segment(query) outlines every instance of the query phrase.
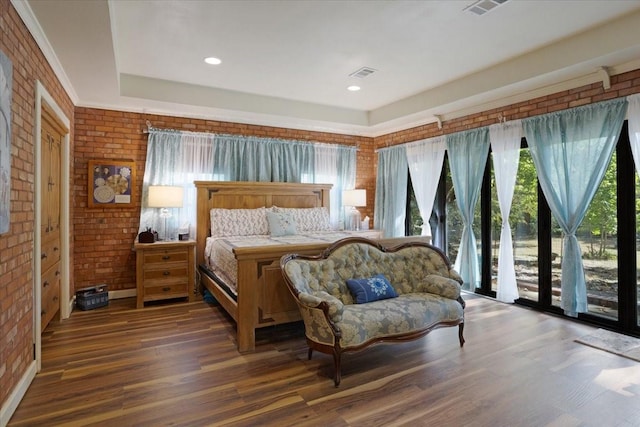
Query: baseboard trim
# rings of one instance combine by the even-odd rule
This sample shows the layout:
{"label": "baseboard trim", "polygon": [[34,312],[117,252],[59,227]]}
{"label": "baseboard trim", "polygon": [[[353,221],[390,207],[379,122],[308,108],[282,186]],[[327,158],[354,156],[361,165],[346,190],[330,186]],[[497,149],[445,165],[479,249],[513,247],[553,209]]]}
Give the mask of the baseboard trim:
{"label": "baseboard trim", "polygon": [[12,392],[5,401],[0,409],[0,427],[4,427],[8,425],[9,421],[26,393],[36,374],[37,370],[35,359],[29,366],[24,374]]}
{"label": "baseboard trim", "polygon": [[136,297],[137,295],[137,290],[135,289],[124,289],[126,290],[121,290],[109,291],[109,299],[118,299]]}

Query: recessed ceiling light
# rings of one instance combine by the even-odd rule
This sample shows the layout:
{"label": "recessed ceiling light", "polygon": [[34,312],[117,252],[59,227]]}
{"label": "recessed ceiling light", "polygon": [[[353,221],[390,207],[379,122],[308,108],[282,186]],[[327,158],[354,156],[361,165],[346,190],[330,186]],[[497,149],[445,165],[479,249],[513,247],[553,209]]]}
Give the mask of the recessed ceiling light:
{"label": "recessed ceiling light", "polygon": [[361,87],[356,85],[352,85],[348,87],[347,86],[347,90],[352,91],[358,91],[362,88]]}
{"label": "recessed ceiling light", "polygon": [[222,61],[219,59],[215,57],[208,57],[203,60],[208,64],[213,65],[217,65],[221,64]]}

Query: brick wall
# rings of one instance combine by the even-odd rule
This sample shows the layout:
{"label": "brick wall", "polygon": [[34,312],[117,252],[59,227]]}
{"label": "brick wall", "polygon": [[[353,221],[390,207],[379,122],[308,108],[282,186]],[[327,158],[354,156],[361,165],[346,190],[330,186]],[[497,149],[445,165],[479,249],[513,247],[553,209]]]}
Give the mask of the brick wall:
{"label": "brick wall", "polygon": [[11,137],[12,153],[11,167],[10,228],[8,233],[0,235],[0,406],[4,402],[33,360],[33,278],[34,217],[34,161],[35,91],[36,79],[41,82],[69,119],[73,120],[73,106],[38,47],[11,4],[9,0],[0,0],[0,48],[11,61],[13,66],[12,95],[12,133]]}
{"label": "brick wall", "polygon": [[368,205],[362,214],[372,217],[375,186],[373,139],[355,136],[224,122],[75,107],[75,144],[73,172],[73,219],[75,231],[74,258],[74,276],[76,289],[98,283],[107,283],[110,290],[135,289],[135,254],[130,250],[139,226],[140,200],[135,200],[130,208],[87,208],[88,191],[87,187],[88,161],[92,159],[131,159],[136,161],[136,193],[141,194],[146,155],[147,135],[142,133],[148,119],[154,127],[204,132],[250,135],[358,146],[356,187],[368,189]]}
{"label": "brick wall", "polygon": [[515,120],[553,112],[588,104],[630,95],[640,92],[640,70],[635,70],[622,74],[611,76],[611,88],[605,91],[601,82],[595,83],[518,103],[443,122],[443,129],[438,129],[437,124],[433,123],[381,136],[374,139],[374,145],[376,149],[442,135],[449,134],[498,123],[503,116],[507,120]]}

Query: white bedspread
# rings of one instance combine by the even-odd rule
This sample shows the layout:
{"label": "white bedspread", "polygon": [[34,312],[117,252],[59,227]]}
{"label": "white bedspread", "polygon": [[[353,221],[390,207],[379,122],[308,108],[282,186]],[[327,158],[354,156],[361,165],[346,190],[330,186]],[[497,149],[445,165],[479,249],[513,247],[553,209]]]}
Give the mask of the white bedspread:
{"label": "white bedspread", "polygon": [[233,248],[247,247],[281,245],[285,245],[289,244],[293,245],[327,243],[332,243],[338,240],[349,237],[353,237],[353,234],[337,231],[328,231],[324,232],[310,232],[303,234],[276,237],[272,237],[268,235],[258,235],[229,237],[207,238],[205,250],[205,258],[209,269],[215,273],[218,278],[224,282],[232,293],[237,297],[237,262],[233,252]]}

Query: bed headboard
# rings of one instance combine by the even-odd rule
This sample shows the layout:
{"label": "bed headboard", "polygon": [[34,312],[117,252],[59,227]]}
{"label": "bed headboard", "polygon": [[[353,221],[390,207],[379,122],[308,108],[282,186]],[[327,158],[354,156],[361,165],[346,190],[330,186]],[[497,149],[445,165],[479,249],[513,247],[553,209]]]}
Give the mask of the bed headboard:
{"label": "bed headboard", "polygon": [[312,184],[268,182],[195,181],[197,191],[196,260],[198,264],[203,263],[206,240],[210,233],[210,217],[209,213],[212,208],[224,208],[229,209],[269,207],[274,206],[299,208],[308,207],[329,207],[329,194],[332,184]]}

